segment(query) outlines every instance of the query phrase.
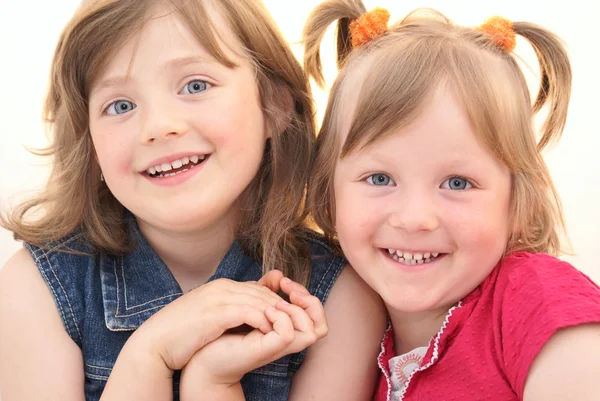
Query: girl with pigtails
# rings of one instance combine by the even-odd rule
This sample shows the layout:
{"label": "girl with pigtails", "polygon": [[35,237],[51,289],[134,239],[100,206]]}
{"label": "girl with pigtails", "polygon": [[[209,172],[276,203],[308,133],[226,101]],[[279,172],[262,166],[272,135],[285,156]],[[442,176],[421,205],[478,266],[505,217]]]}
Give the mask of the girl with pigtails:
{"label": "girl with pigtails", "polygon": [[[305,69],[319,84],[323,84],[319,49],[324,32],[330,24],[337,22],[339,76],[333,85],[318,141],[318,152],[309,184],[309,205],[315,220],[330,239],[339,241],[340,249],[358,274],[384,299],[389,315],[389,327],[384,336],[378,361],[381,377],[373,400],[545,400],[597,400],[600,396],[600,288],[571,265],[559,259],[564,225],[559,199],[541,152],[547,145],[560,138],[566,119],[571,87],[571,67],[564,46],[554,34],[537,25],[494,17],[477,27],[459,27],[434,10],[417,10],[388,28],[389,12],[381,8],[368,12],[360,0],[330,0],[315,8],[305,27]],[[513,52],[518,34],[534,48],[540,67],[540,88],[533,101]],[[548,113],[538,133],[534,128],[533,119],[544,109]]]}
{"label": "girl with pigtails", "polygon": [[43,193],[1,217],[0,222],[25,244],[0,272],[0,396],[3,401],[212,400],[363,400],[371,395],[377,378],[378,341],[385,328],[385,311],[378,296],[333,252],[330,243],[307,227],[305,202],[308,174],[306,167],[314,158],[315,132],[308,80],[260,0],[85,0],[62,32],[53,60],[45,114],[53,139],[45,154],[52,157],[52,171]]}

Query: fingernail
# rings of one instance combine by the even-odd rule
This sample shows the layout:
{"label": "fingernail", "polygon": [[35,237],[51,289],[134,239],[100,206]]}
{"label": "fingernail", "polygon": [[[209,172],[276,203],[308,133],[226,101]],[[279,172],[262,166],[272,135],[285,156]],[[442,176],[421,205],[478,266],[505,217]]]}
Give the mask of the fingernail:
{"label": "fingernail", "polygon": [[289,284],[292,283],[292,280],[286,277],[286,278],[283,279],[283,280],[285,284]]}

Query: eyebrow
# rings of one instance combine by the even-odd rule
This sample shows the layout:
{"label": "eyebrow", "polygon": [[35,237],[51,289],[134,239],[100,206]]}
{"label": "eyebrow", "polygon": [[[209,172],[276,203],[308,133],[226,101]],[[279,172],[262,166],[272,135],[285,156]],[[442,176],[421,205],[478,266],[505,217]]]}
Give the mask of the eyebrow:
{"label": "eyebrow", "polygon": [[[189,65],[200,64],[213,64],[215,63],[205,57],[199,56],[184,56],[186,57],[181,57],[170,60],[162,67],[166,70],[178,69]],[[124,85],[129,81],[134,80],[129,73],[127,76],[117,76],[104,79],[95,85],[92,92],[96,92],[108,88]]]}

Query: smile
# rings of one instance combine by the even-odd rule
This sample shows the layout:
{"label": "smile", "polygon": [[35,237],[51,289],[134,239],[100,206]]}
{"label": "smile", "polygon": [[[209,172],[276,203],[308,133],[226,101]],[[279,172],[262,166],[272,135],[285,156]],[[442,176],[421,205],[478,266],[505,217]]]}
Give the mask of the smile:
{"label": "smile", "polygon": [[151,178],[157,178],[172,177],[192,169],[206,160],[209,155],[200,155],[196,156],[184,157],[183,158],[175,160],[169,163],[164,163],[148,168],[146,171]]}
{"label": "smile", "polygon": [[412,253],[399,250],[387,249],[388,256],[397,262],[401,263],[405,265],[419,265],[429,263],[435,260],[444,255],[440,253],[436,252]]}

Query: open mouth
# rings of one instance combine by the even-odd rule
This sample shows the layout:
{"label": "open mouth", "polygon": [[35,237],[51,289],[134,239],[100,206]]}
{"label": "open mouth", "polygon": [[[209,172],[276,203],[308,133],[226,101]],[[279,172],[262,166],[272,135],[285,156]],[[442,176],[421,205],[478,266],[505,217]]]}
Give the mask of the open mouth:
{"label": "open mouth", "polygon": [[162,178],[176,176],[194,168],[206,161],[210,156],[210,154],[206,155],[202,155],[186,157],[167,163],[148,168],[145,172],[150,178]]}
{"label": "open mouth", "polygon": [[399,250],[391,249],[383,249],[382,251],[390,258],[399,263],[410,266],[413,265],[420,265],[430,263],[443,257],[447,254],[444,253],[432,252],[415,253],[407,252]]}

